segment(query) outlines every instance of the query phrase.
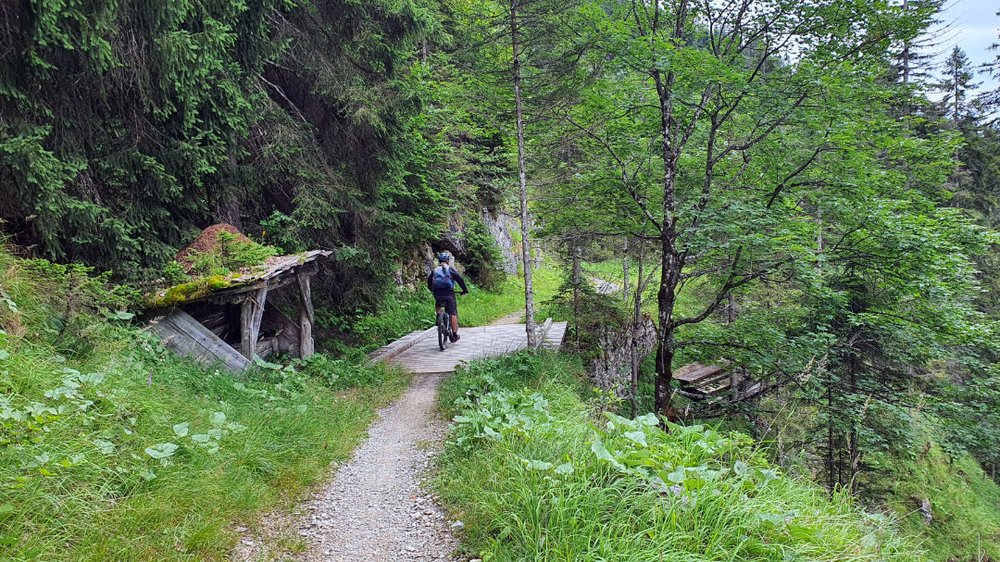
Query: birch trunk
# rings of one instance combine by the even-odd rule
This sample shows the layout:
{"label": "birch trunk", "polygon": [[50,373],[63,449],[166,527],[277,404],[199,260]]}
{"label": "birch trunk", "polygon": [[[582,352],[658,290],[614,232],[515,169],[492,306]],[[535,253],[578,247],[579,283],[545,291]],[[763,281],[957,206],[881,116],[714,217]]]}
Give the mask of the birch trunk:
{"label": "birch trunk", "polygon": [[522,266],[524,278],[526,331],[528,348],[536,348],[537,340],[533,294],[531,253],[530,249],[528,199],[526,173],[522,99],[518,14],[519,0],[511,0],[510,15],[511,42],[513,59],[512,72],[515,100],[516,128],[520,198],[520,213],[522,244]]}

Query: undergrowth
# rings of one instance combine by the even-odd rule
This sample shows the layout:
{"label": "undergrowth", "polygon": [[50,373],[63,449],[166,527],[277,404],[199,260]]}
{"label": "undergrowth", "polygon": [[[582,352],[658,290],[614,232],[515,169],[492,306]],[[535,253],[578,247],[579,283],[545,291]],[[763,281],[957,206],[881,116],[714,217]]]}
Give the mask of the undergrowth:
{"label": "undergrowth", "polygon": [[707,560],[756,561],[885,561],[924,560],[918,549],[897,534],[892,520],[885,516],[863,512],[843,494],[830,498],[817,486],[791,478],[769,464],[747,436],[698,425],[687,427],[670,424],[665,432],[651,414],[632,420],[600,412],[580,398],[579,366],[563,356],[547,354],[539,356],[521,355],[476,362],[445,383],[441,398],[445,413],[455,418],[435,486],[456,519],[464,521],[463,546],[465,554],[479,556],[485,561],[529,560],[542,561],[684,561]]}
{"label": "undergrowth", "polygon": [[124,323],[130,316],[115,308],[115,300],[93,279],[70,282],[65,272],[14,259],[0,251],[0,500],[0,560],[222,560],[238,538],[234,525],[253,526],[263,512],[284,506],[325,475],[331,462],[346,459],[379,408],[399,393],[406,383],[403,374],[377,366],[319,356],[296,367],[266,364],[242,378],[197,366],[166,351],[151,336]]}

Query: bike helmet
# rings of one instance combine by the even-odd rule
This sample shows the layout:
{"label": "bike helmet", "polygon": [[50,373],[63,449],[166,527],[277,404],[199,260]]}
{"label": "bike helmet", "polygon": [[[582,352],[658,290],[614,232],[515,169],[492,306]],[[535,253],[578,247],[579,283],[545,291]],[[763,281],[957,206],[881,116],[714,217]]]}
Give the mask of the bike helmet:
{"label": "bike helmet", "polygon": [[451,257],[448,253],[444,252],[443,252],[439,254],[438,255],[438,259],[439,263],[448,263],[451,261]]}

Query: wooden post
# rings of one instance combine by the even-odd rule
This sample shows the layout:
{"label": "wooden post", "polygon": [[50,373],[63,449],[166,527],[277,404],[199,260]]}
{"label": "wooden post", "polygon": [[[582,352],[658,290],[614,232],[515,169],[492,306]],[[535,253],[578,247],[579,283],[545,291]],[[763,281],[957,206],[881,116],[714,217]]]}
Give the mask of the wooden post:
{"label": "wooden post", "polygon": [[297,274],[300,291],[300,331],[299,356],[304,359],[309,357],[314,354],[314,342],[312,334],[312,326],[314,319],[314,311],[311,299],[311,291],[309,275],[301,273]]}
{"label": "wooden post", "polygon": [[268,288],[266,284],[254,294],[249,295],[242,301],[241,320],[241,351],[246,358],[252,361],[256,353],[256,345],[259,335],[266,299]]}

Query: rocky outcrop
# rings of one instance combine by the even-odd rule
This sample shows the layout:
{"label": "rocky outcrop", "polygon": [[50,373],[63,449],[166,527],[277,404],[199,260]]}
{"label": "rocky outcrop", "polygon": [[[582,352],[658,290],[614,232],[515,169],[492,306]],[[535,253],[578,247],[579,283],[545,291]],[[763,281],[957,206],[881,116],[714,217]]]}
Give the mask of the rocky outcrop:
{"label": "rocky outcrop", "polygon": [[618,398],[625,399],[631,398],[631,386],[632,342],[634,341],[636,352],[636,361],[640,361],[655,349],[656,341],[656,324],[646,315],[638,327],[630,325],[605,327],[599,339],[600,356],[591,361],[590,371],[593,384],[603,391],[613,391]]}
{"label": "rocky outcrop", "polygon": [[494,216],[486,208],[481,212],[482,220],[488,231],[495,241],[500,252],[502,259],[499,265],[507,274],[517,274],[519,259],[510,230],[517,227],[516,218],[501,211]]}

